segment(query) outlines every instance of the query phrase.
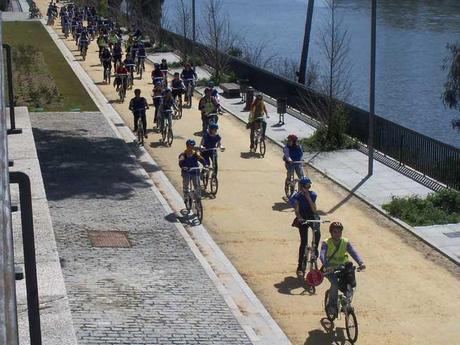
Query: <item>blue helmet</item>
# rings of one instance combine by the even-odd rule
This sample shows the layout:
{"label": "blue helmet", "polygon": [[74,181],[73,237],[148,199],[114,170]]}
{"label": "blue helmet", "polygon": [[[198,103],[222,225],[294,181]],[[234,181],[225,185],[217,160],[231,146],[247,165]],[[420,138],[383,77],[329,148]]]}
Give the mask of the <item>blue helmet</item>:
{"label": "blue helmet", "polygon": [[299,184],[303,186],[309,185],[310,183],[310,186],[312,182],[311,181],[308,177],[303,177],[299,180]]}
{"label": "blue helmet", "polygon": [[214,86],[214,82],[213,81],[209,81],[208,83],[208,87],[213,88]]}
{"label": "blue helmet", "polygon": [[210,131],[211,130],[220,128],[219,127],[216,123],[211,123],[209,126]]}
{"label": "blue helmet", "polygon": [[189,146],[195,146],[196,144],[195,140],[191,139],[189,139],[186,141],[186,145]]}

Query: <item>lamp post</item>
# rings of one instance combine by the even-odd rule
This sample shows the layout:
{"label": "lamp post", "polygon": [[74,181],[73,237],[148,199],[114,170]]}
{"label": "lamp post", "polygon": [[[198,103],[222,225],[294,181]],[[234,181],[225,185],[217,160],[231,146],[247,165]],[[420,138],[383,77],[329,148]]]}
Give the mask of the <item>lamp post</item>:
{"label": "lamp post", "polygon": [[369,123],[368,146],[368,176],[372,176],[373,172],[374,148],[374,128],[375,106],[375,90],[376,50],[376,0],[371,0],[371,51],[370,74],[370,84],[369,107]]}
{"label": "lamp post", "polygon": [[308,2],[306,22],[305,26],[305,30],[303,46],[300,66],[298,83],[305,84],[306,71],[307,67],[308,60],[309,46],[310,36],[312,23],[312,19],[314,6],[314,0],[309,0]]}
{"label": "lamp post", "polygon": [[[193,42],[192,47],[192,58],[195,59],[195,54],[196,36],[196,4],[195,0],[192,0],[192,38]],[[196,68],[195,67],[195,63],[193,63],[193,69],[195,72]]]}

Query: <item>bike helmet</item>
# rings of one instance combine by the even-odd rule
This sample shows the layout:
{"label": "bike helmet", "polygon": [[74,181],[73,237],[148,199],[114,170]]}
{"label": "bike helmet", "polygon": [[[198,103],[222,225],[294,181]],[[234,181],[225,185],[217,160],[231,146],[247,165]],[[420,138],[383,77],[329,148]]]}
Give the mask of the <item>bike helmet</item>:
{"label": "bike helmet", "polygon": [[308,185],[310,184],[310,186],[312,182],[311,181],[308,177],[303,177],[299,180],[299,184],[303,186]]}
{"label": "bike helmet", "polygon": [[331,232],[334,228],[341,228],[339,229],[343,230],[343,226],[341,222],[337,221],[335,221],[331,223],[329,227],[329,231]]}
{"label": "bike helmet", "polygon": [[186,145],[189,146],[195,146],[196,144],[195,140],[191,139],[189,139],[186,141]]}
{"label": "bike helmet", "polygon": [[218,129],[219,127],[216,123],[212,123],[209,125],[209,129],[211,130]]}
{"label": "bike helmet", "polygon": [[208,82],[208,87],[211,88],[215,87],[214,86],[214,83],[211,81]]}
{"label": "bike helmet", "polygon": [[290,134],[287,138],[288,141],[292,141],[294,142],[298,140],[298,137],[294,134]]}

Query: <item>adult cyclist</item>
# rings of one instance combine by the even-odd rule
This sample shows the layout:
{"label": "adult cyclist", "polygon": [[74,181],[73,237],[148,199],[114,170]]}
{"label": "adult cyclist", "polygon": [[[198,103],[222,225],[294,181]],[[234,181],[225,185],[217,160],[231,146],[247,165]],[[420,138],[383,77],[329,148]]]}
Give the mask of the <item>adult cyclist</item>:
{"label": "adult cyclist", "polygon": [[175,74],[174,72],[174,77],[171,82],[170,84],[172,91],[173,98],[176,100],[178,98],[182,99],[182,93],[184,93],[185,87],[184,83],[183,82],[180,78],[180,75],[177,71]]}
{"label": "adult cyclist", "polygon": [[[112,56],[108,48],[106,47],[105,47],[102,52],[100,56],[101,62],[103,66],[103,69],[104,73],[108,68],[109,72],[107,73],[111,73],[111,66]],[[104,79],[105,77],[105,73],[104,74]]]}
{"label": "adult cyclist", "polygon": [[318,256],[318,247],[321,235],[319,223],[304,223],[305,220],[310,220],[319,219],[316,206],[317,194],[313,191],[310,190],[311,186],[311,180],[307,177],[302,177],[299,182],[299,191],[292,196],[289,200],[290,204],[294,207],[296,217],[292,223],[292,226],[298,228],[300,237],[300,243],[298,257],[297,275],[299,276],[303,275],[302,267],[302,263],[305,253],[305,249],[308,243],[308,230],[309,226],[313,230],[314,236],[314,246],[312,255]]}
{"label": "adult cyclist", "polygon": [[250,150],[255,152],[254,147],[255,131],[258,125],[262,127],[262,137],[264,140],[267,124],[264,115],[269,119],[269,116],[261,94],[257,94],[256,98],[251,106],[249,118],[247,127],[250,128]]}
{"label": "adult cyclist", "polygon": [[129,106],[129,110],[131,110],[133,114],[134,120],[134,132],[137,132],[138,128],[138,120],[140,116],[142,123],[144,130],[144,137],[146,138],[148,137],[147,132],[146,113],[146,109],[150,109],[149,108],[147,101],[144,97],[141,97],[141,89],[135,89],[134,91],[135,97],[130,100]]}
{"label": "adult cyclist", "polygon": [[[197,79],[197,75],[195,71],[192,68],[190,63],[186,63],[185,66],[180,75],[180,78],[183,80],[185,88],[187,89],[189,84],[191,83],[193,88],[195,80]],[[185,94],[185,102],[189,101],[188,100],[187,98],[187,94]]]}
{"label": "adult cyclist", "polygon": [[301,146],[298,142],[298,136],[292,134],[287,137],[287,142],[283,150],[284,155],[283,156],[283,161],[284,159],[287,174],[286,175],[286,182],[289,181],[292,174],[296,173],[298,178],[301,179],[304,175],[304,171],[302,165],[299,163],[295,163],[302,161],[303,155],[303,151]]}
{"label": "adult cyclist", "polygon": [[202,157],[206,160],[206,165],[210,165],[211,160],[216,159],[213,163],[216,175],[218,170],[217,155],[213,155],[213,149],[218,148],[224,149],[221,136],[218,133],[218,125],[214,123],[211,123],[207,132],[202,138],[200,145],[202,149]]}
{"label": "adult cyclist", "polygon": [[320,259],[323,265],[327,277],[331,284],[329,292],[329,302],[327,307],[331,314],[338,315],[338,307],[337,303],[338,297],[339,284],[337,275],[333,273],[334,269],[342,265],[350,267],[351,264],[348,257],[348,254],[354,259],[359,266],[359,270],[364,270],[366,267],[363,261],[358,253],[347,238],[342,237],[343,227],[342,223],[335,221],[330,224],[329,229],[331,237],[322,243],[320,255]]}
{"label": "adult cyclist", "polygon": [[[208,86],[204,92],[204,96],[201,98],[199,103],[198,108],[201,112],[202,126],[202,134],[204,135],[206,132],[207,128],[209,124],[208,122],[208,118],[209,114],[215,113],[217,116],[218,104],[214,97],[213,98],[211,94],[211,90]],[[217,122],[217,117],[216,119],[216,124]]]}

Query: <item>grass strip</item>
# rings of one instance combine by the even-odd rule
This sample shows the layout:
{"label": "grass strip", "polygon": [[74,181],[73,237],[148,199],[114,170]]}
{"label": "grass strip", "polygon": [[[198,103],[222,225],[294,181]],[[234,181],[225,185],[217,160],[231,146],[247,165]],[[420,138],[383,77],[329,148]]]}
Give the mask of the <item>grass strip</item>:
{"label": "grass strip", "polygon": [[[82,111],[98,111],[98,109],[63,56],[60,51],[41,24],[37,22],[3,22],[3,42],[11,45],[13,50],[17,49],[21,46],[34,46],[43,56],[44,66],[36,66],[36,71],[45,69],[53,80],[60,96],[60,102],[52,102],[49,104],[43,105],[44,111],[67,111],[78,108]],[[40,83],[39,75],[32,70],[28,76],[34,83]],[[32,104],[27,104],[32,111],[36,106]],[[17,84],[17,81],[12,82]]]}

